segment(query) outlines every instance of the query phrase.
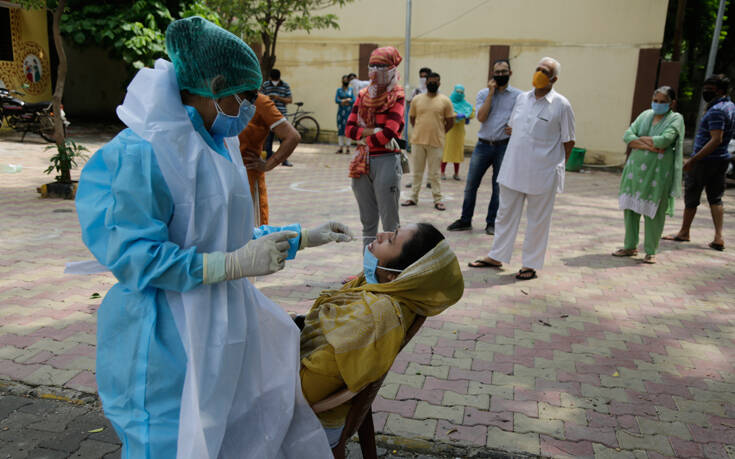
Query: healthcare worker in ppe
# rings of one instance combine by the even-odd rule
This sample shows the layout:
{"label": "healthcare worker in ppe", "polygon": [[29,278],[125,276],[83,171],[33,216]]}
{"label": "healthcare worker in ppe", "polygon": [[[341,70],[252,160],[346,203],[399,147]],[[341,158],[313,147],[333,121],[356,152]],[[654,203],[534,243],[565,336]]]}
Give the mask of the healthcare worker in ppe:
{"label": "healthcare worker in ppe", "polygon": [[116,113],[128,127],[91,157],[81,174],[76,201],[83,240],[99,262],[113,273],[118,281],[105,298],[98,312],[97,383],[104,409],[123,443],[122,458],[331,458],[324,430],[303,398],[299,380],[299,331],[287,314],[258,291],[246,278],[278,272],[298,249],[352,238],[348,228],[332,221],[309,231],[298,226],[253,228],[253,207],[236,137],[254,114],[252,103],[261,84],[261,71],[255,54],[241,39],[198,16],[172,22],[166,33],[166,46],[171,62],[159,58],[154,68],[139,70]]}

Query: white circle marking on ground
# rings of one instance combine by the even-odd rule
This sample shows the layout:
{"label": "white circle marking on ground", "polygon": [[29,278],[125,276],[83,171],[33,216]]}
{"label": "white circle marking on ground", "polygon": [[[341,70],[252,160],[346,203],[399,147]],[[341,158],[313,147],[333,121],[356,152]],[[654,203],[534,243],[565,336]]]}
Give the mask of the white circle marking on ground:
{"label": "white circle marking on ground", "polygon": [[351,191],[351,187],[347,186],[343,188],[335,189],[313,189],[303,188],[301,185],[308,182],[295,182],[291,184],[290,183],[289,188],[295,191],[309,192],[314,193],[342,193]]}

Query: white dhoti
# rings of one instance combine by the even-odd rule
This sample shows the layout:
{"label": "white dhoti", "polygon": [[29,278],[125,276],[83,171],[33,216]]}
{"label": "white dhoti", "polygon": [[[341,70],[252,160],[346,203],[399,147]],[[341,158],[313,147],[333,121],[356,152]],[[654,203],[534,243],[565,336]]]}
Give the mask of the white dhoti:
{"label": "white dhoti", "polygon": [[552,212],[556,194],[556,186],[544,194],[528,194],[500,185],[500,204],[495,223],[495,234],[492,247],[488,254],[490,258],[506,263],[510,262],[525,202],[527,201],[527,227],[523,247],[522,266],[538,270],[543,267],[548,241]]}

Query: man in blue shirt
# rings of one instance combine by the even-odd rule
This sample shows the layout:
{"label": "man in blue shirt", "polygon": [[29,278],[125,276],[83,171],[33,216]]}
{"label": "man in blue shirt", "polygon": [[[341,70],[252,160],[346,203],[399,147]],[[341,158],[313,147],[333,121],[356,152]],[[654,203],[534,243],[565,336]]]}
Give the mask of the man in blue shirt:
{"label": "man in blue shirt", "polygon": [[[286,115],[287,111],[287,105],[293,102],[290,86],[285,81],[281,80],[281,72],[277,69],[272,69],[269,75],[270,79],[263,82],[261,92],[272,99],[281,114]],[[274,133],[270,132],[267,138],[264,146],[267,158],[271,157],[273,153],[272,146],[274,138]],[[287,158],[281,165],[289,167],[293,165]]]}
{"label": "man in blue shirt", "polygon": [[731,157],[727,147],[735,132],[735,105],[728,96],[729,79],[723,75],[713,75],[706,79],[703,86],[703,99],[708,103],[707,110],[702,118],[696,133],[692,156],[683,164],[684,176],[685,206],[681,230],[675,235],[666,236],[662,239],[678,241],[690,241],[690,228],[700,201],[702,190],[706,191],[707,198],[710,208],[715,230],[714,238],[708,247],[720,251],[724,250],[724,240],[722,234],[724,208],[721,200],[725,190],[727,167]]}
{"label": "man in blue shirt", "polygon": [[512,74],[509,61],[505,59],[499,59],[493,64],[493,77],[488,83],[488,87],[479,91],[476,100],[477,119],[483,124],[478,133],[478,141],[472,155],[467,178],[461,217],[447,227],[448,231],[458,231],[471,230],[471,222],[475,207],[477,190],[485,173],[489,167],[493,166],[492,183],[492,193],[487,212],[485,232],[489,235],[494,235],[494,224],[499,205],[499,190],[497,178],[510,135],[506,130],[506,126],[511,115],[517,97],[521,91],[509,85],[509,79]]}

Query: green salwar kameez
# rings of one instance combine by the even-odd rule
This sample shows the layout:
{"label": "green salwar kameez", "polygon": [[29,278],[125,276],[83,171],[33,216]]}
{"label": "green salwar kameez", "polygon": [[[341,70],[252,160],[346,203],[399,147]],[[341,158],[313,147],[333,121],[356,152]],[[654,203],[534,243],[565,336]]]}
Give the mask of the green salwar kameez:
{"label": "green salwar kameez", "polygon": [[640,216],[644,214],[644,249],[647,255],[655,255],[663,231],[666,214],[673,215],[674,198],[681,195],[682,156],[684,133],[684,118],[678,113],[670,111],[657,123],[653,124],[654,112],[649,109],[640,114],[626,132],[623,138],[626,144],[641,137],[651,136],[655,147],[665,149],[664,153],[657,153],[646,150],[633,149],[624,167],[619,192],[619,208],[624,211],[625,230],[624,250],[632,250],[638,248]]}

